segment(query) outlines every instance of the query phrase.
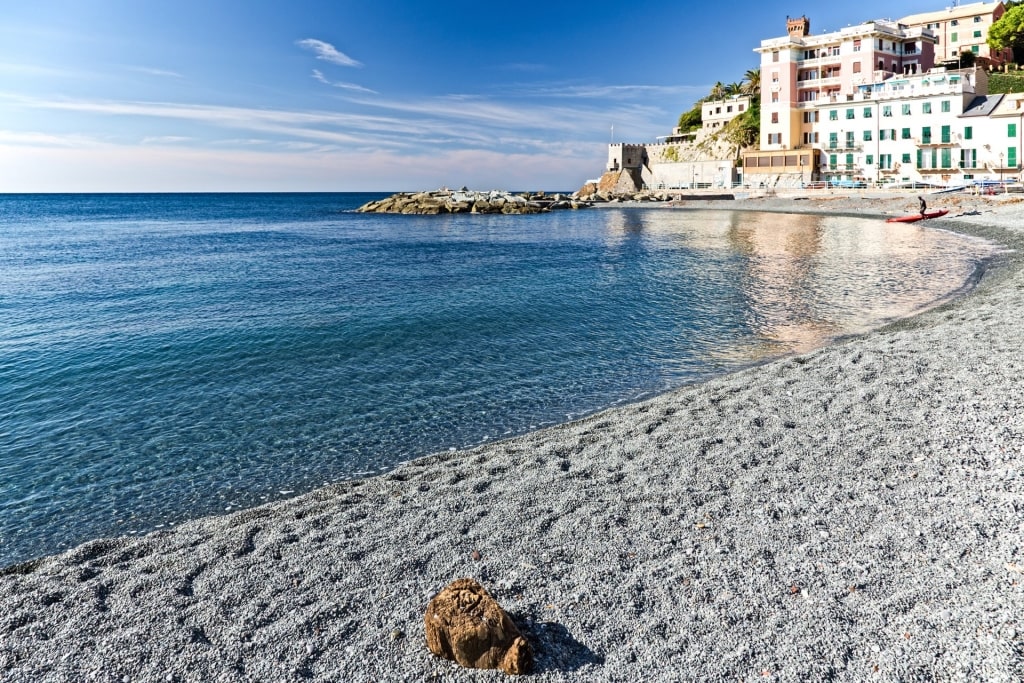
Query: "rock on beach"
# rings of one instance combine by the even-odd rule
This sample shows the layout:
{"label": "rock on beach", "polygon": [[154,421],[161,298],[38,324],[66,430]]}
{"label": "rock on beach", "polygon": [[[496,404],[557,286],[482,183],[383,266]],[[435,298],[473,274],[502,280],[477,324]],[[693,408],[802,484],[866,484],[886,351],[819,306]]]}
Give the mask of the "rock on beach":
{"label": "rock on beach", "polygon": [[397,193],[383,199],[369,202],[358,208],[356,212],[428,215],[470,213],[475,214],[533,214],[562,209],[581,209],[581,204],[574,199],[558,194],[549,196],[544,193],[515,194],[494,190],[485,192],[464,190],[455,191],[443,189],[429,192]]}

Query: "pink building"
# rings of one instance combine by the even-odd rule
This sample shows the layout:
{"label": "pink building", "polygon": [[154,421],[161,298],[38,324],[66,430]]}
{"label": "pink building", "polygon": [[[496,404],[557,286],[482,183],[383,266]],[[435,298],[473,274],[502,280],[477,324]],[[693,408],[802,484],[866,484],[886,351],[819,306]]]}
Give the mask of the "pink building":
{"label": "pink building", "polygon": [[931,30],[921,27],[909,27],[889,21],[873,21],[818,36],[810,35],[810,23],[807,17],[787,18],[788,36],[764,40],[755,51],[761,54],[761,150],[766,152],[820,146],[815,125],[818,121],[817,105],[851,99],[860,87],[883,81],[897,74],[909,75],[925,72],[934,65],[936,37]]}

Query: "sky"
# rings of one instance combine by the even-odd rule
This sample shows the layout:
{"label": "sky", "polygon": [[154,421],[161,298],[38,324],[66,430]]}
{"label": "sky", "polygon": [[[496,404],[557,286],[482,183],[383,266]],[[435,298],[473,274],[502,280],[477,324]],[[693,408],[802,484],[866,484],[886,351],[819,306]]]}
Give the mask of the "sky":
{"label": "sky", "polygon": [[670,133],[679,116],[717,82],[737,82],[759,63],[755,49],[762,39],[785,35],[785,17],[807,15],[816,34],[871,20],[940,9],[948,3],[919,0],[781,4],[751,0],[701,4],[646,0],[623,2],[561,0],[504,2],[457,0],[173,0],[0,0],[0,192],[393,191],[469,186],[474,189],[574,190],[603,171],[609,142],[646,142]]}

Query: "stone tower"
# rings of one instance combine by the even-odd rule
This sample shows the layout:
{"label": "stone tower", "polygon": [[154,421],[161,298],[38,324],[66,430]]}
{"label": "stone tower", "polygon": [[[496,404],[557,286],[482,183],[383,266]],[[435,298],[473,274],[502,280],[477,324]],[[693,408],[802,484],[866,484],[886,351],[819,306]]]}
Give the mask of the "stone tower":
{"label": "stone tower", "polygon": [[790,37],[795,38],[801,38],[810,35],[810,21],[805,15],[798,18],[791,18],[787,16],[787,30]]}

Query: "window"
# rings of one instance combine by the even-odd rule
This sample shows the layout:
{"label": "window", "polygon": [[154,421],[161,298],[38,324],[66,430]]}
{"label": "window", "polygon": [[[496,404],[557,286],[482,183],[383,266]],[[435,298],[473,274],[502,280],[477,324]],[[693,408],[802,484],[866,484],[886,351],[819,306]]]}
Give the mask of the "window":
{"label": "window", "polygon": [[[856,38],[853,42],[853,52],[861,52],[861,40]],[[856,72],[860,69],[855,67],[854,71]]]}
{"label": "window", "polygon": [[980,23],[982,20],[983,19],[979,16],[975,16],[973,19],[974,23]]}
{"label": "window", "polygon": [[[958,26],[958,22],[959,23],[957,19],[954,19],[950,21],[950,25],[953,26]],[[930,24],[929,27],[930,28],[931,28]]]}
{"label": "window", "polygon": [[772,112],[771,115],[771,123],[775,124],[779,123],[779,116],[778,112]]}
{"label": "window", "polygon": [[1009,123],[1007,128],[1008,132],[1008,138],[1015,138],[1017,135],[1017,123]]}
{"label": "window", "polygon": [[838,120],[838,110],[830,110],[829,113],[829,119],[830,121],[834,121]]}
{"label": "window", "polygon": [[909,128],[903,128],[901,132],[901,139],[911,139],[911,129]]}
{"label": "window", "polygon": [[891,139],[893,139],[889,137],[889,130],[887,129],[881,129],[879,132],[879,139],[883,141]]}
{"label": "window", "polygon": [[931,104],[930,102],[926,102],[922,103],[922,113],[927,114],[928,114],[932,113]]}
{"label": "window", "polygon": [[946,169],[952,168],[951,153],[951,148],[943,148],[941,151],[941,168]]}
{"label": "window", "polygon": [[872,139],[872,131],[870,130],[864,130],[863,133],[863,140],[866,141],[871,141]]}
{"label": "window", "polygon": [[834,132],[829,132],[829,149],[836,149],[838,146],[838,134]]}
{"label": "window", "polygon": [[979,54],[979,45],[975,45],[971,46],[971,52],[976,55]]}
{"label": "window", "polygon": [[964,134],[963,136],[965,140],[969,140],[973,139],[973,127],[967,125],[964,129]]}
{"label": "window", "polygon": [[1017,166],[1017,147],[1009,147],[1007,153],[1007,167],[1014,168]]}
{"label": "window", "polygon": [[863,118],[872,118],[872,108],[870,107],[864,107],[863,112]]}
{"label": "window", "polygon": [[892,154],[879,154],[879,162],[878,164],[880,169],[892,169]]}
{"label": "window", "polygon": [[851,153],[847,153],[845,159],[845,163],[847,167],[847,170],[852,170],[854,162],[854,155]]}
{"label": "window", "polygon": [[950,113],[950,100],[942,100],[940,107],[942,113]]}
{"label": "window", "polygon": [[878,69],[879,71],[884,70],[884,62],[883,60],[879,60],[878,63]]}
{"label": "window", "polygon": [[846,148],[853,148],[855,143],[855,133],[852,131],[846,133]]}
{"label": "window", "polygon": [[846,110],[846,119],[851,120],[855,118],[855,110],[851,108]]}
{"label": "window", "polygon": [[951,127],[947,125],[941,126],[941,134],[940,141],[943,143],[951,143]]}
{"label": "window", "polygon": [[774,103],[778,103],[779,99],[779,93],[777,92],[772,92],[771,95],[771,102]]}
{"label": "window", "polygon": [[950,42],[954,43],[958,41],[958,32],[954,32],[950,34]]}
{"label": "window", "polygon": [[960,164],[961,168],[972,169],[977,168],[977,149],[961,149],[960,154],[961,155]]}
{"label": "window", "polygon": [[922,127],[921,140],[922,144],[929,144],[931,141],[931,126]]}
{"label": "window", "polygon": [[837,166],[837,154],[829,154],[829,167],[831,170],[835,170]]}
{"label": "window", "polygon": [[744,110],[745,105],[743,104],[739,104],[738,107],[738,112],[743,112]]}
{"label": "window", "polygon": [[777,51],[773,51],[772,54],[772,62],[778,62],[779,60],[779,52]]}
{"label": "window", "polygon": [[903,153],[902,156],[901,163],[911,163],[911,154],[909,153]]}
{"label": "window", "polygon": [[901,111],[903,115],[910,115],[911,113],[911,105],[908,103],[903,103]]}
{"label": "window", "polygon": [[892,109],[891,105],[884,105],[882,109],[882,117],[892,117]]}
{"label": "window", "polygon": [[852,71],[854,73],[861,73],[861,62],[856,62],[853,64]]}
{"label": "window", "polygon": [[715,108],[715,114],[721,114],[721,108],[720,106]]}
{"label": "window", "polygon": [[982,31],[980,30],[975,30],[973,33],[973,37],[976,38],[981,38],[982,36]]}
{"label": "window", "polygon": [[869,154],[865,156],[865,163],[868,165],[873,165],[874,161],[874,156]]}
{"label": "window", "polygon": [[726,111],[727,113],[731,113],[733,111],[733,107],[731,105],[726,107]]}

